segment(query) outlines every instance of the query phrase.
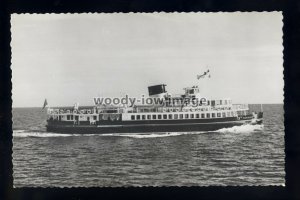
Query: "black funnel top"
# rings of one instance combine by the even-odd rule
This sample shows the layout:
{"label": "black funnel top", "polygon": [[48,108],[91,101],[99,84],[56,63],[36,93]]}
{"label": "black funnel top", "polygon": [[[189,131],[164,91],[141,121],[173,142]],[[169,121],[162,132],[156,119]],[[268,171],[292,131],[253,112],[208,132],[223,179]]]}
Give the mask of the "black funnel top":
{"label": "black funnel top", "polygon": [[166,92],[165,86],[166,86],[165,84],[161,84],[159,85],[150,86],[149,85],[148,90],[150,96],[153,95],[164,93]]}

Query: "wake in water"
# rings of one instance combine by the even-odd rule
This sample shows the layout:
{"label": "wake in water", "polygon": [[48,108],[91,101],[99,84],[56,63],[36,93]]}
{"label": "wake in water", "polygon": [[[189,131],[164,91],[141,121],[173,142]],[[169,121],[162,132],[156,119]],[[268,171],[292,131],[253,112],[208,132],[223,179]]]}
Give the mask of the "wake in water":
{"label": "wake in water", "polygon": [[130,133],[112,134],[104,134],[101,136],[105,136],[122,137],[140,138],[150,138],[167,137],[173,136],[186,135],[194,135],[204,133],[206,132],[163,132],[159,133],[159,132],[157,133],[136,133],[130,134]]}
{"label": "wake in water", "polygon": [[189,135],[194,135],[206,133],[212,132],[210,133],[249,133],[253,132],[260,131],[263,129],[263,125],[253,125],[247,124],[245,125],[239,126],[235,126],[230,128],[226,128],[220,129],[216,131],[196,132],[169,132],[147,133],[132,133],[100,134],[64,134],[60,133],[42,132],[37,131],[21,130],[14,130],[13,133],[13,137],[67,137],[86,136],[91,136],[112,137],[121,137],[142,138],[149,138],[168,137],[172,136]]}
{"label": "wake in water", "polygon": [[93,136],[97,134],[68,134],[58,133],[44,132],[40,132],[36,131],[36,132],[25,130],[13,130],[13,137],[62,137],[79,136]]}
{"label": "wake in water", "polygon": [[263,130],[263,125],[256,125],[247,124],[240,126],[236,126],[229,128],[223,128],[216,131],[214,132],[227,133],[249,133],[257,131],[259,131]]}
{"label": "wake in water", "polygon": [[151,138],[164,137],[175,136],[191,134],[195,134],[206,133],[204,132],[171,132],[151,133],[124,133],[104,134],[64,134],[60,133],[42,132],[32,132],[24,130],[14,130],[13,135],[13,137],[66,137],[87,136],[91,136],[110,137],[123,137],[142,138]]}

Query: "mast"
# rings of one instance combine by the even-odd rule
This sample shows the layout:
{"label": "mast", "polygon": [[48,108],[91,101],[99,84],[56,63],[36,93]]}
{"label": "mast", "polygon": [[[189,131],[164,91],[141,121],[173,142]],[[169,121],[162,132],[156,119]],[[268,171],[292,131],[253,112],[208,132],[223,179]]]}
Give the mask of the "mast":
{"label": "mast", "polygon": [[198,81],[196,85],[198,86],[198,88],[204,91],[207,91],[205,90],[207,86],[206,84],[206,80],[204,83],[204,87],[199,88],[201,87],[197,84],[199,84],[199,80],[201,79],[208,80],[206,79],[210,79],[211,75],[210,74],[210,70],[208,69],[201,74],[199,74],[196,76]]}

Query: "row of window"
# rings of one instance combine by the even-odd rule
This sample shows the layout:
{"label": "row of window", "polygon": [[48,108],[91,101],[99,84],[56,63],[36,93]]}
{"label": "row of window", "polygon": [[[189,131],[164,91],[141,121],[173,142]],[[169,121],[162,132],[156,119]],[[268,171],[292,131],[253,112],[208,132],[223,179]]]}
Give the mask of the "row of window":
{"label": "row of window", "polygon": [[[94,115],[93,117],[92,115],[90,119],[90,117],[87,117],[87,122],[88,120],[89,122],[92,117],[93,120],[97,120],[97,116]],[[72,121],[74,119],[73,116],[74,115],[67,115],[67,120],[71,120]]]}
{"label": "row of window", "polygon": [[50,109],[49,114],[90,114],[111,113],[117,113],[120,111],[117,109],[104,109],[102,110],[51,110]]}
{"label": "row of window", "polygon": [[203,114],[205,113],[199,114],[200,113],[192,114],[187,114],[189,113],[183,114],[155,114],[149,115],[151,114],[143,115],[131,115],[131,120],[151,120],[170,119],[191,119],[210,118],[219,118],[224,117],[222,118],[228,117],[232,117],[234,116],[234,112],[226,112],[228,113],[223,112],[221,112],[216,113],[209,113]]}
{"label": "row of window", "polygon": [[211,100],[211,102],[208,101],[208,105],[210,105],[211,103],[212,106],[217,105],[225,105],[233,103],[230,101],[232,100]]}
{"label": "row of window", "polygon": [[[159,109],[155,108],[150,109],[146,108],[139,108],[138,111],[141,112],[157,112],[161,111],[168,112],[182,112],[178,109],[180,108],[169,108]],[[190,112],[195,111],[209,111],[210,109],[206,107],[207,108],[190,108],[192,109],[185,108],[184,107],[183,112],[192,111]],[[212,107],[211,109],[215,111],[224,110],[231,110],[231,107],[222,107],[218,108]],[[135,111],[128,111],[128,113],[132,113]]]}
{"label": "row of window", "polygon": [[73,115],[67,115],[67,120],[73,120]]}

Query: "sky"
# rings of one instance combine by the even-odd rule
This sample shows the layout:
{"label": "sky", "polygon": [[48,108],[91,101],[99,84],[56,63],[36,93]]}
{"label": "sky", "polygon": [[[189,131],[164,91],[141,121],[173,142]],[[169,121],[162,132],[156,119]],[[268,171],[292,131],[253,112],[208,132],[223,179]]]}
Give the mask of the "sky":
{"label": "sky", "polygon": [[[72,106],[76,101],[81,105],[93,105],[93,97],[123,97],[127,94],[132,97],[139,97],[143,94],[148,94],[147,86],[166,83],[168,92],[172,94],[179,94],[183,92],[183,88],[199,84],[201,95],[208,98],[231,98],[234,103],[283,103],[283,75],[282,16],[281,12],[240,12],[228,13],[220,12],[218,13],[124,13],[102,14],[13,14],[11,19],[12,43],[12,90],[13,107],[41,107],[46,97],[50,106]],[[209,69],[212,77],[198,80],[197,75]]]}

